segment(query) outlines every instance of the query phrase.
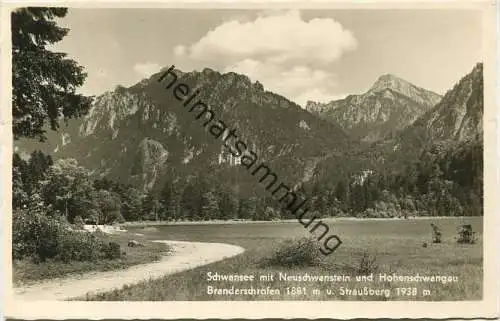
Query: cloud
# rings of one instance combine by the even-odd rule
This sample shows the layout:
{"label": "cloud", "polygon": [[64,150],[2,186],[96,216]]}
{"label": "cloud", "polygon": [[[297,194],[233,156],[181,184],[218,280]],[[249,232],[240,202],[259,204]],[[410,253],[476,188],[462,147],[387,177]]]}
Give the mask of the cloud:
{"label": "cloud", "polygon": [[186,47],[181,45],[179,45],[174,48],[174,54],[177,56],[182,56],[184,55],[186,51]]}
{"label": "cloud", "polygon": [[283,95],[293,100],[297,103],[303,106],[307,100],[324,101],[328,101],[334,99],[335,95],[329,93],[333,92],[337,84],[336,76],[332,73],[326,71],[315,69],[305,66],[296,66],[289,68],[283,68],[279,65],[247,59],[223,69],[225,73],[231,71],[247,75],[254,81],[259,80],[266,88]]}
{"label": "cloud", "polygon": [[305,22],[298,11],[287,12],[270,13],[258,17],[252,21],[242,22],[235,20],[225,22],[210,31],[196,42],[186,46],[180,45],[174,49],[175,56],[203,65],[221,69],[226,72],[231,71],[246,74],[254,81],[258,80],[268,89],[283,95],[303,105],[306,100],[328,100],[337,96],[333,93],[337,83],[336,75],[330,71],[332,64],[340,59],[346,52],[356,49],[357,42],[352,33],[344,28],[340,23],[332,19],[313,19]]}
{"label": "cloud", "polygon": [[156,63],[146,62],[144,63],[138,63],[134,65],[133,70],[142,77],[148,77],[155,73],[160,71],[161,67],[160,65]]}

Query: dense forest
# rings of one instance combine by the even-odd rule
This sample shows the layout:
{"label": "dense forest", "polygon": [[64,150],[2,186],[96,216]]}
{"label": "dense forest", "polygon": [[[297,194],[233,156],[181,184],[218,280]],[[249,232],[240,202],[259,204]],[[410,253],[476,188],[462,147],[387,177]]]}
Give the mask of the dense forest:
{"label": "dense forest", "polygon": [[323,171],[316,182],[310,186],[311,194],[315,209],[320,213],[327,213],[331,216],[345,215],[360,217],[406,217],[411,215],[422,216],[477,216],[483,214],[483,146],[481,140],[471,142],[459,142],[444,144],[437,144],[427,147],[414,160],[407,160],[398,168],[392,164],[380,167],[378,171],[361,171],[356,175],[343,177],[336,172],[329,175],[327,171]]}
{"label": "dense forest", "polygon": [[[42,202],[51,215],[64,215],[69,222],[85,220],[103,224],[118,221],[159,220],[192,220],[231,219],[266,220],[292,218],[272,196],[255,195],[243,197],[231,183],[223,183],[217,176],[204,173],[187,177],[170,177],[160,191],[143,192],[132,186],[102,178],[94,178],[89,171],[71,159],[60,159],[54,162],[51,157],[35,150],[26,162],[15,153],[13,175],[13,208],[31,208],[30,202]],[[301,190],[309,199],[309,209],[322,217],[352,216],[357,217],[457,216],[482,216],[482,169],[482,144],[478,141],[474,143],[456,143],[452,146],[435,145],[423,151],[419,157],[397,171],[386,169],[379,172],[365,171],[358,174],[344,177],[335,174],[336,179],[325,174],[321,180],[316,179],[301,186]]]}

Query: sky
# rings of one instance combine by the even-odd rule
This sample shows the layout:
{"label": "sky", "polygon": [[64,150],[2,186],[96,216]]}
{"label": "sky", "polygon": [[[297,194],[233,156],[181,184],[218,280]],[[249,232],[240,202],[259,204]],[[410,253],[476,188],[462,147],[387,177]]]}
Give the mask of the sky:
{"label": "sky", "polygon": [[443,94],[482,60],[481,37],[481,12],[473,10],[299,10],[290,11],[202,9],[84,9],[70,8],[66,17],[58,20],[59,25],[70,28],[69,34],[51,49],[65,52],[83,66],[88,74],[87,81],[80,91],[86,94],[99,95],[120,85],[130,86],[171,65],[183,71],[201,70],[207,67],[223,72],[232,71],[245,74],[252,80],[261,82],[266,89],[282,95],[304,106],[307,100],[325,102],[364,92],[383,74],[393,74],[418,86]]}

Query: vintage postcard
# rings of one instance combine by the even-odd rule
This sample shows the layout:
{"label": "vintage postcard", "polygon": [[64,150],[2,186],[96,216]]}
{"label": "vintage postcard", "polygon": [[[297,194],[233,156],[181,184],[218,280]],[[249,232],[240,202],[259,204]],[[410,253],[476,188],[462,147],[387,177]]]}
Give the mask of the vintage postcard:
{"label": "vintage postcard", "polygon": [[4,3],[2,9],[2,158],[3,192],[5,316],[24,319],[111,318],[384,318],[492,318],[498,316],[498,204],[497,139],[495,2],[482,1],[456,2],[352,2],[321,3],[117,2]]}

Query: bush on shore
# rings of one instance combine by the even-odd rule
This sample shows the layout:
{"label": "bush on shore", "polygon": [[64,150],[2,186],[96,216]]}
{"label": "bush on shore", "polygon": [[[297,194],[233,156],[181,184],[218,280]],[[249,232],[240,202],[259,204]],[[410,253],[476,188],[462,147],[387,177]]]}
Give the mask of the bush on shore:
{"label": "bush on shore", "polygon": [[261,262],[261,265],[265,267],[270,266],[276,266],[289,268],[292,267],[320,266],[324,261],[324,256],[321,252],[317,240],[311,237],[302,237],[304,238],[297,239],[285,240],[276,250],[272,255]]}
{"label": "bush on shore", "polygon": [[120,245],[114,242],[106,243],[97,234],[71,230],[70,225],[62,219],[51,217],[46,215],[40,211],[33,210],[31,211],[16,211],[13,216],[13,233],[12,237],[13,255],[13,259],[17,260],[29,258],[36,262],[44,262],[48,259],[65,262],[76,261],[95,261],[101,259],[115,259],[121,256]]}
{"label": "bush on shore", "polygon": [[122,256],[122,252],[119,244],[115,242],[109,242],[108,244],[104,243],[102,247],[102,253],[104,254],[104,258],[107,259],[117,259],[121,257]]}
{"label": "bush on shore", "polygon": [[356,273],[358,275],[368,275],[374,273],[376,273],[379,269],[376,256],[372,255],[367,251],[364,251],[361,258],[360,258]]}

